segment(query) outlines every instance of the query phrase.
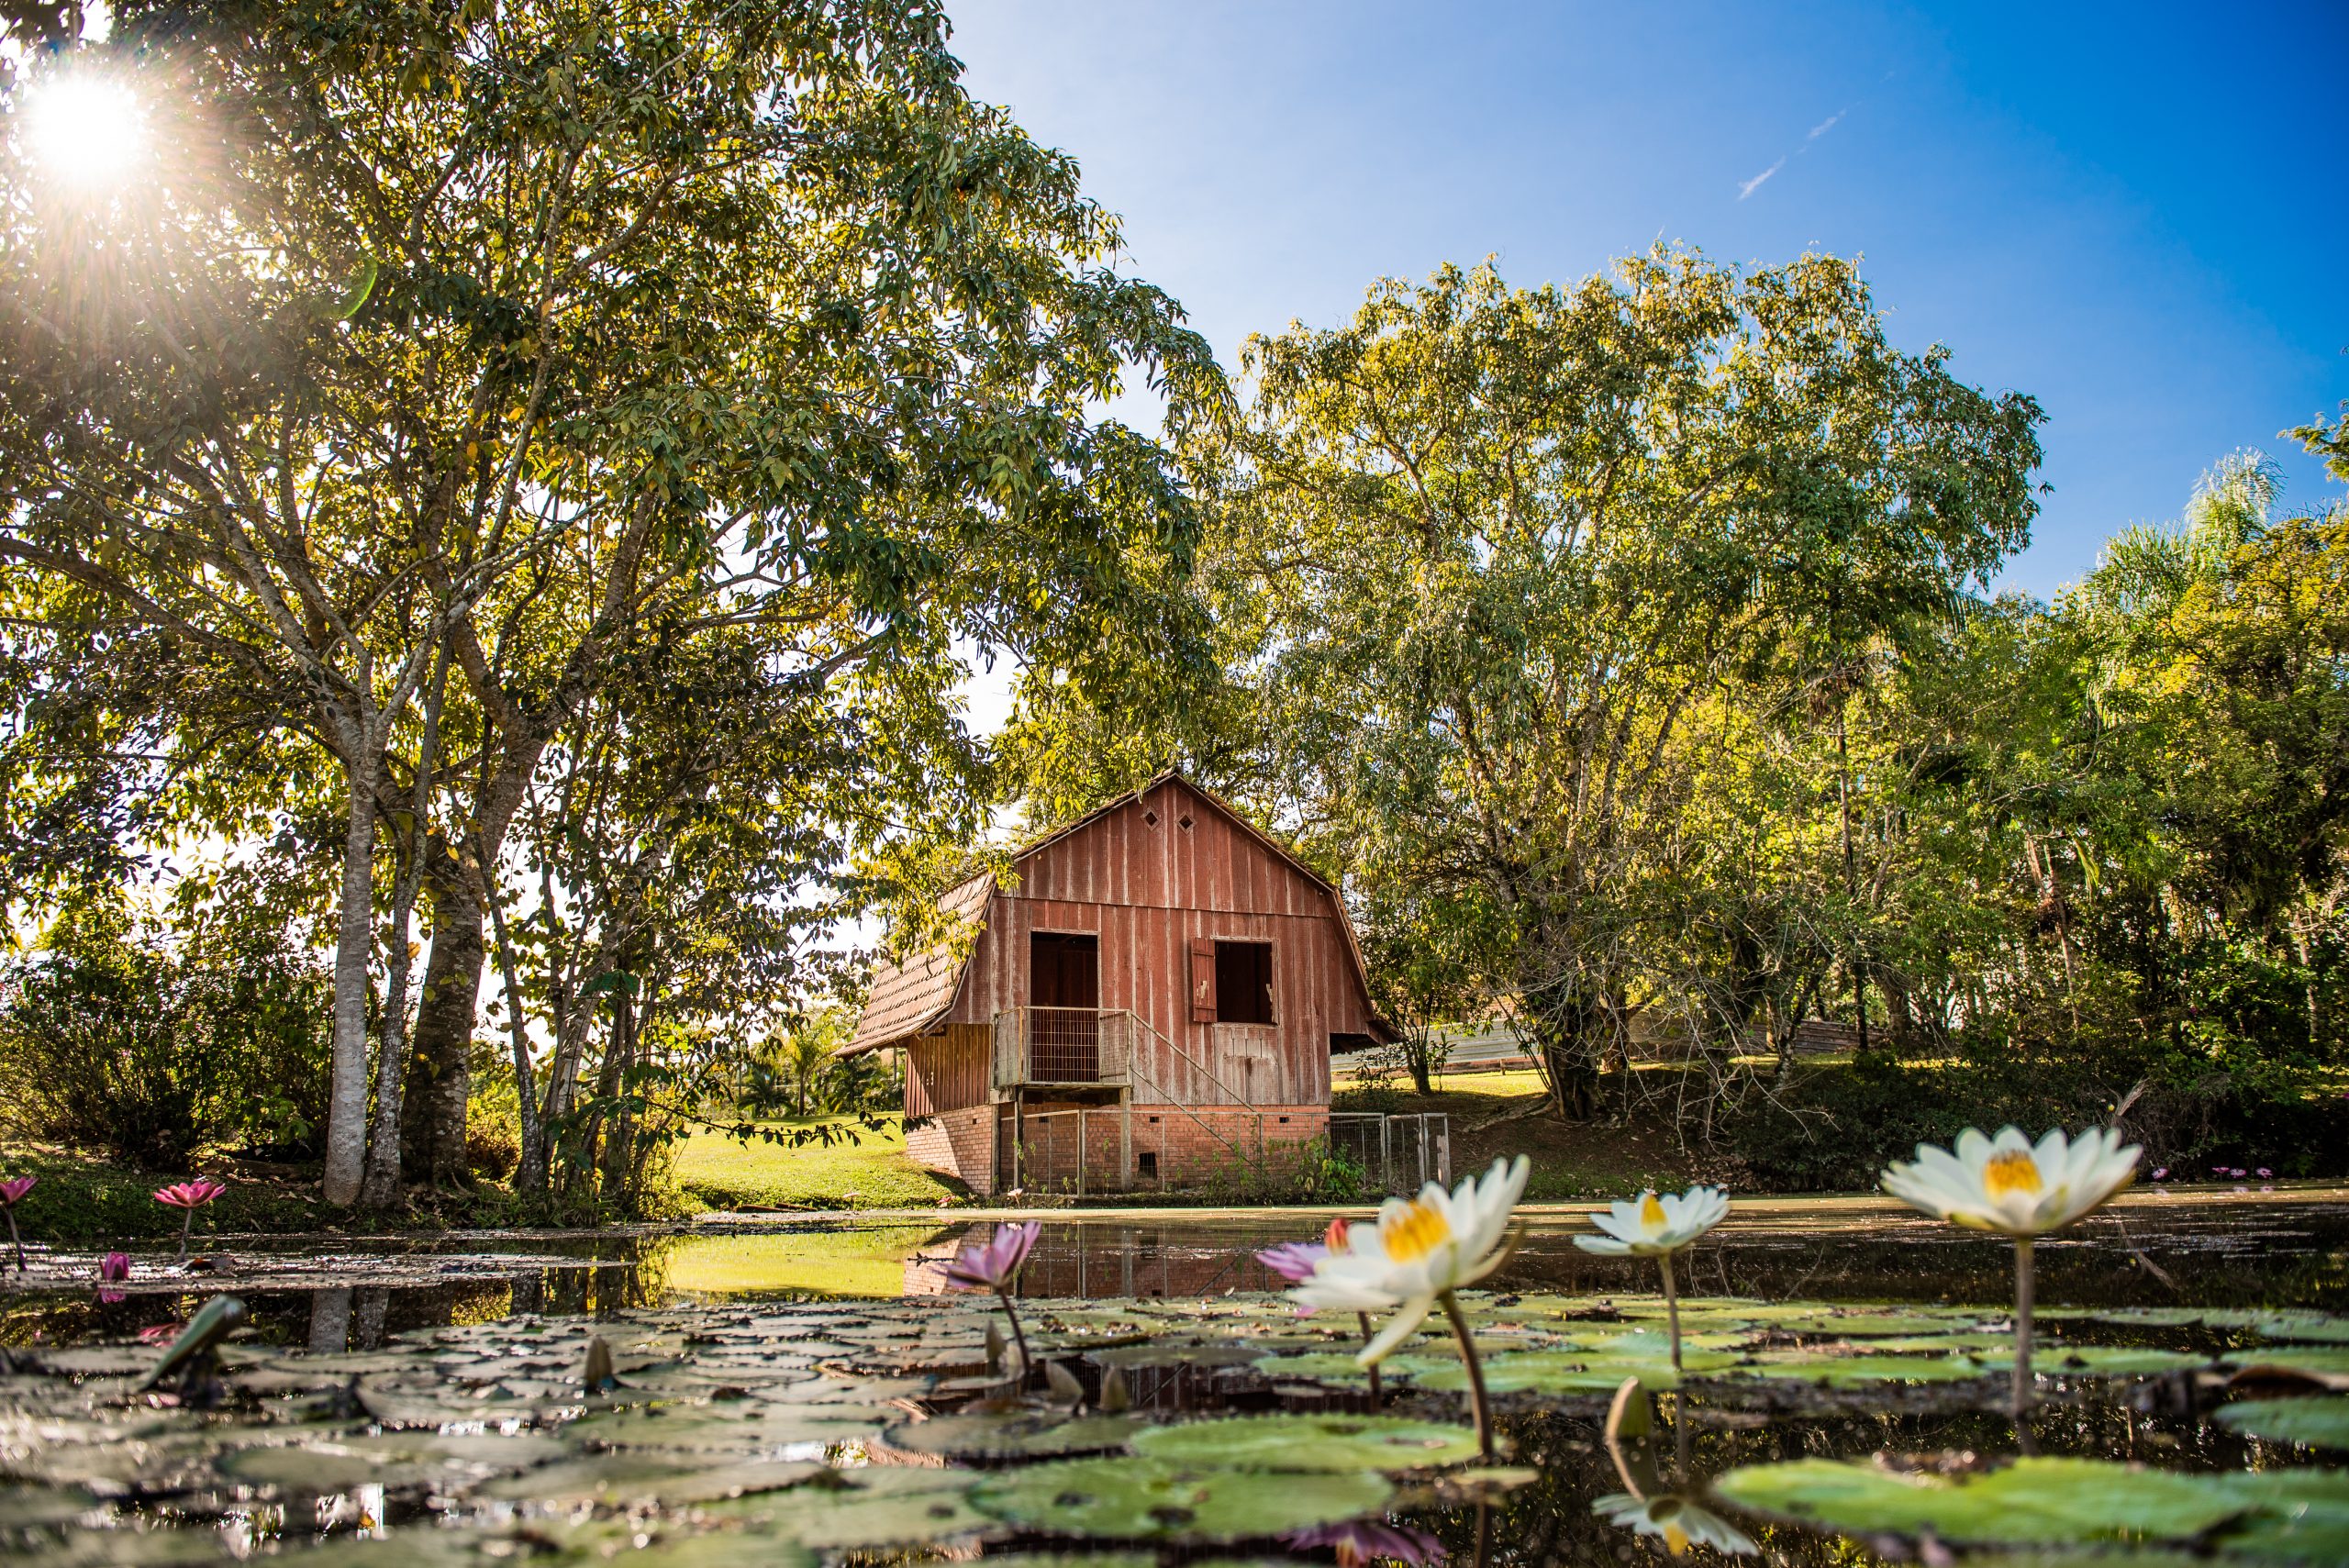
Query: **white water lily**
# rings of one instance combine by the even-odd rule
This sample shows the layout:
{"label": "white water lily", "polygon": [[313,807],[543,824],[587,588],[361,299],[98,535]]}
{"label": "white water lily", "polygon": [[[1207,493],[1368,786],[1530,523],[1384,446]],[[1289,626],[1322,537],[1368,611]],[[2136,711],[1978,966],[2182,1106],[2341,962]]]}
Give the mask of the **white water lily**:
{"label": "white water lily", "polygon": [[1606,1210],[1591,1212],[1591,1220],[1606,1236],[1575,1238],[1576,1247],[1594,1254],[1654,1256],[1671,1253],[1686,1247],[1717,1226],[1729,1211],[1729,1199],[1724,1189],[1698,1184],[1679,1195],[1643,1191],[1637,1199],[1612,1203]]}
{"label": "white water lily", "polygon": [[1530,1162],[1522,1154],[1511,1162],[1497,1160],[1484,1176],[1467,1178],[1449,1193],[1439,1184],[1428,1183],[1415,1199],[1390,1198],[1382,1206],[1375,1224],[1352,1226],[1287,1296],[1301,1307],[1313,1311],[1390,1312],[1394,1315],[1356,1357],[1359,1365],[1374,1367],[1413,1334],[1439,1304],[1446,1309],[1467,1368],[1476,1424],[1487,1458],[1492,1454],[1491,1430],[1480,1364],[1455,1292],[1489,1275],[1504,1261],[1509,1220],[1530,1175]]}
{"label": "white water lily", "polygon": [[2132,1182],[2142,1151],[2137,1145],[2122,1145],[2117,1129],[2091,1129],[2075,1140],[2054,1129],[2034,1144],[2010,1125],[1992,1138],[1969,1128],[1956,1140],[1954,1151],[1920,1143],[1915,1162],[1893,1163],[1882,1175],[1884,1191],[1923,1212],[1966,1228],[1998,1232],[2013,1240],[2016,1269],[2015,1352],[2009,1404],[2019,1423],[2029,1407],[2032,1386],[2033,1241],[2041,1235],[2063,1228],[2097,1210]]}
{"label": "white water lily", "polygon": [[1318,1310],[1394,1312],[1395,1316],[1356,1358],[1365,1366],[1383,1360],[1415,1331],[1447,1293],[1475,1284],[1498,1266],[1510,1215],[1521,1196],[1531,1166],[1522,1154],[1513,1162],[1497,1161],[1483,1177],[1464,1179],[1453,1192],[1431,1182],[1415,1199],[1388,1198],[1373,1225],[1351,1227],[1343,1251],[1334,1251],[1319,1260],[1312,1274],[1286,1295],[1300,1306]]}
{"label": "white water lily", "polygon": [[1753,1540],[1717,1514],[1688,1498],[1670,1496],[1644,1498],[1619,1492],[1597,1498],[1593,1508],[1613,1524],[1662,1540],[1672,1556],[1683,1555],[1692,1544],[1701,1544],[1731,1555],[1753,1554],[1757,1549]]}
{"label": "white water lily", "polygon": [[2142,1151],[2138,1145],[2122,1145],[2117,1129],[2095,1128],[2071,1140],[2060,1129],[2048,1131],[2035,1145],[2010,1125],[1991,1139],[1971,1128],[1958,1137],[1954,1151],[1920,1143],[1914,1162],[1895,1162],[1882,1176],[1883,1190],[1911,1207],[1962,1226],[2026,1239],[2061,1229],[2096,1210],[2132,1182]]}
{"label": "white water lily", "polygon": [[1682,1366],[1682,1351],[1673,1254],[1700,1238],[1725,1218],[1730,1206],[1725,1189],[1698,1184],[1679,1195],[1662,1195],[1652,1189],[1643,1191],[1636,1200],[1614,1202],[1604,1211],[1592,1211],[1591,1219],[1607,1235],[1575,1237],[1577,1248],[1599,1255],[1654,1257],[1660,1266],[1667,1307],[1672,1363],[1676,1373]]}

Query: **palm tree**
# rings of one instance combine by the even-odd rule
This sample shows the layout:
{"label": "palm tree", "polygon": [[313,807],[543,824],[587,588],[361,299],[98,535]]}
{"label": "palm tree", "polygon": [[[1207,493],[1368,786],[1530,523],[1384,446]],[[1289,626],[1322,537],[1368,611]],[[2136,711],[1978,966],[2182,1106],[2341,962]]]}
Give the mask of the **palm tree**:
{"label": "palm tree", "polygon": [[832,1060],[832,1043],[827,1030],[812,1025],[795,1031],[783,1044],[778,1063],[784,1074],[793,1085],[796,1095],[796,1115],[803,1119],[809,1115],[811,1091],[815,1083]]}

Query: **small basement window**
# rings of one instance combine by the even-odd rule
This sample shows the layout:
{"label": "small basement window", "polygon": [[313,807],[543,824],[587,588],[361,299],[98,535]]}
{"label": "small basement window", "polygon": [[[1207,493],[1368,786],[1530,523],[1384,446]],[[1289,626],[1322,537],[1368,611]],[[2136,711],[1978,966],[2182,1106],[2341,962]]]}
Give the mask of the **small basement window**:
{"label": "small basement window", "polygon": [[1272,948],[1270,943],[1243,941],[1217,941],[1215,947],[1217,1022],[1268,1025],[1274,1021],[1272,989]]}

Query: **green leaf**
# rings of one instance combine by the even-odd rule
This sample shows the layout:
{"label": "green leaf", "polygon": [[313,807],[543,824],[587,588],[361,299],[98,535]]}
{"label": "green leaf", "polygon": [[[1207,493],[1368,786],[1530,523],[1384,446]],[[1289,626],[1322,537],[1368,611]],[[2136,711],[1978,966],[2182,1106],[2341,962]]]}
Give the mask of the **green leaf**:
{"label": "green leaf", "polygon": [[1733,1469],[1716,1482],[1716,1492],[1742,1507],[1847,1531],[1932,1532],[1946,1540],[1996,1543],[2068,1543],[2124,1537],[2170,1540],[2192,1537],[2246,1510],[2248,1501],[2211,1484],[2213,1477],[2168,1473],[2097,1460],[2029,1457],[1989,1473],[1954,1478],[1887,1470],[1869,1463],[1814,1459]]}
{"label": "green leaf", "polygon": [[1396,1471],[1458,1463],[1476,1456],[1481,1450],[1474,1431],[1466,1428],[1382,1416],[1278,1415],[1230,1418],[1155,1428],[1140,1433],[1132,1441],[1137,1451],[1156,1460],[1292,1471]]}
{"label": "green leaf", "polygon": [[1267,1537],[1363,1516],[1385,1507],[1391,1491],[1384,1478],[1365,1472],[1302,1473],[1220,1468],[1146,1456],[1055,1462],[988,1478],[972,1495],[977,1507],[1008,1523],[1048,1533],[1110,1540],[1173,1540],[1224,1541]]}
{"label": "green leaf", "polygon": [[2319,1345],[2281,1344],[2234,1352],[2221,1358],[2229,1366],[2276,1370],[2323,1380],[2349,1379],[2349,1346],[2336,1347]]}
{"label": "green leaf", "polygon": [[[2211,1364],[2210,1356],[2188,1352],[2133,1347],[2070,1346],[2058,1343],[2039,1345],[2033,1356],[2033,1372],[2044,1375],[2080,1373],[2110,1376],[2151,1375]],[[2002,1354],[1985,1354],[1976,1358],[1985,1368],[2007,1373],[2014,1364],[2011,1351]]]}
{"label": "green leaf", "polygon": [[[974,1507],[970,1494],[981,1477],[970,1472],[923,1468],[869,1468],[831,1473],[815,1483],[790,1491],[714,1505],[708,1511],[818,1549],[853,1549],[904,1545],[934,1546],[957,1538],[986,1533],[996,1528],[996,1519]],[[1102,1461],[1086,1462],[1128,1463],[1131,1461]]]}
{"label": "green leaf", "polygon": [[1045,1457],[1122,1450],[1149,1422],[1132,1416],[1093,1416],[1073,1419],[1056,1414],[982,1412],[943,1416],[892,1427],[885,1435],[888,1446],[903,1451],[968,1461]]}
{"label": "green leaf", "polygon": [[529,1471],[477,1488],[477,1496],[502,1500],[567,1504],[595,1503],[617,1507],[646,1503],[671,1505],[716,1501],[794,1486],[830,1471],[820,1462],[751,1462],[714,1466],[663,1455],[613,1453],[587,1456]]}
{"label": "green leaf", "polygon": [[2217,1411],[2215,1418],[2223,1425],[2258,1438],[2338,1449],[2349,1449],[2349,1396],[2295,1399],[2245,1401],[2227,1405]]}
{"label": "green leaf", "polygon": [[1958,1356],[1833,1355],[1794,1351],[1765,1359],[1739,1370],[1743,1375],[1769,1379],[1792,1379],[1817,1383],[1832,1387],[1848,1387],[1885,1382],[1954,1382],[1986,1376],[1983,1365]]}

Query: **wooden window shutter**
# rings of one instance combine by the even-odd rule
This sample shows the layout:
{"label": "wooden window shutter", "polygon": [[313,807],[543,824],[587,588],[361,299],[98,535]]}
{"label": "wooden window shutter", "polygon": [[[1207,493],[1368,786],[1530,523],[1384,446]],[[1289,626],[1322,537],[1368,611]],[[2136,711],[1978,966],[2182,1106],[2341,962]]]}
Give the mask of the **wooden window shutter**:
{"label": "wooden window shutter", "polygon": [[1196,1023],[1214,1023],[1218,1015],[1216,979],[1216,945],[1211,939],[1195,939],[1190,943],[1191,1020]]}

